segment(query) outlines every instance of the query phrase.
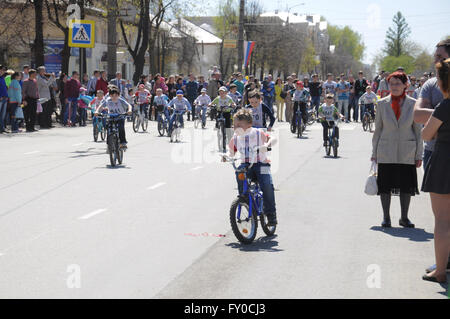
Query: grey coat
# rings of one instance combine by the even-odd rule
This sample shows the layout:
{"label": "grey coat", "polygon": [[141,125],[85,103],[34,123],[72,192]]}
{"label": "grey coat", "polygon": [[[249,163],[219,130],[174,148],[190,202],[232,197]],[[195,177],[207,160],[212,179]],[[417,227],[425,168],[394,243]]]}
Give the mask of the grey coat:
{"label": "grey coat", "polygon": [[375,130],[372,141],[373,148],[372,153],[372,157],[377,159],[377,163],[410,164],[415,164],[415,160],[421,160],[423,153],[423,143],[421,135],[421,125],[414,123],[413,116],[414,106],[416,101],[413,97],[406,96],[401,107],[401,114],[398,122],[391,106],[391,94],[378,102],[375,124]]}

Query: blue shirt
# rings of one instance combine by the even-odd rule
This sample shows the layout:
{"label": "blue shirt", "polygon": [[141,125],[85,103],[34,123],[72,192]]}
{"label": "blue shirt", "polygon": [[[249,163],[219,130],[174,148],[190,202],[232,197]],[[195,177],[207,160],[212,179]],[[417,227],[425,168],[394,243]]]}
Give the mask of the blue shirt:
{"label": "blue shirt", "polygon": [[19,103],[19,105],[22,101],[22,89],[20,84],[19,81],[15,80],[12,80],[10,86],[8,90],[9,99],[11,103]]}
{"label": "blue shirt", "polygon": [[6,98],[8,97],[8,93],[7,90],[8,90],[4,77],[0,76],[0,98],[6,97]]}
{"label": "blue shirt", "polygon": [[[336,91],[338,91],[340,89],[348,89],[350,88],[350,84],[348,82],[344,82],[342,83],[341,81],[337,83],[336,87]],[[349,99],[349,91],[345,92],[338,93],[338,99],[341,100],[345,100]]]}
{"label": "blue shirt", "polygon": [[180,100],[176,97],[172,99],[169,104],[169,107],[175,106],[175,110],[178,111],[191,110],[191,106],[188,100],[185,98],[184,97]]}

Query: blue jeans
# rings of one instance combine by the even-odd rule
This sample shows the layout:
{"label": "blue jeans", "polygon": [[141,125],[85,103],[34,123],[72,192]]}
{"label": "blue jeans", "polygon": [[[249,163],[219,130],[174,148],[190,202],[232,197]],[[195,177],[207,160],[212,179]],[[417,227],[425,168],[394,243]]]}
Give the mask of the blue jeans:
{"label": "blue jeans", "polygon": [[197,106],[198,109],[197,113],[200,113],[201,111],[202,121],[202,122],[206,122],[206,116],[207,106]]}
{"label": "blue jeans", "polygon": [[374,120],[375,118],[374,104],[362,104],[361,107],[361,121],[363,118],[364,113],[368,110]]}
{"label": "blue jeans", "polygon": [[2,98],[4,99],[0,100],[0,132],[3,131],[4,131],[6,125],[5,123],[7,106],[8,102],[8,99],[6,98]]}
{"label": "blue jeans", "polygon": [[[270,164],[260,163],[255,163],[250,169],[247,173],[249,177],[255,177],[259,184],[261,190],[263,194],[263,210],[264,214],[269,214],[276,213],[275,197],[274,192],[274,188],[270,171]],[[238,185],[239,194],[243,194],[243,181],[238,180],[238,174],[236,171],[236,178]],[[239,169],[250,165],[248,163],[244,163],[239,166]]]}
{"label": "blue jeans", "polygon": [[63,123],[65,125],[67,125],[68,120],[69,116],[69,108],[70,110],[70,120],[73,126],[74,124],[75,126],[77,113],[78,105],[78,98],[68,98],[68,102],[66,106],[64,114]]}
{"label": "blue jeans", "polygon": [[181,113],[177,111],[175,111],[170,118],[169,123],[169,131],[170,133],[172,131],[172,127],[174,122],[176,118],[177,113],[178,114],[181,114],[181,116],[179,116],[180,124],[183,125],[183,116],[184,112],[181,112]]}
{"label": "blue jeans", "polygon": [[318,115],[320,104],[320,96],[311,96],[311,106],[315,108],[316,112],[316,115]]}
{"label": "blue jeans", "polygon": [[431,156],[433,152],[429,150],[424,149],[426,150],[424,150],[423,159],[423,168],[425,171],[429,163]]}
{"label": "blue jeans", "polygon": [[264,96],[264,104],[265,104],[269,107],[272,112],[273,112],[273,96],[269,95],[271,96]]}

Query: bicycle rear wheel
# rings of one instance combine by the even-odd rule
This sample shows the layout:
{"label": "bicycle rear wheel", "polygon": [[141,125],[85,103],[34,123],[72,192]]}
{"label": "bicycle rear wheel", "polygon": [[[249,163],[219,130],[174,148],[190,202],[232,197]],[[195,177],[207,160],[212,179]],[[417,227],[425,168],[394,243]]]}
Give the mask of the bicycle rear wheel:
{"label": "bicycle rear wheel", "polygon": [[244,244],[248,244],[252,243],[256,236],[258,224],[256,214],[250,215],[249,205],[247,200],[240,197],[233,201],[230,210],[230,223],[234,234],[239,241]]}
{"label": "bicycle rear wheel", "polygon": [[300,119],[297,124],[297,138],[303,137],[302,136],[303,131],[302,124],[301,120]]}
{"label": "bicycle rear wheel", "polygon": [[274,226],[269,226],[267,225],[268,221],[268,218],[266,214],[261,214],[260,216],[260,220],[261,226],[264,232],[267,236],[273,236],[275,233],[276,229],[276,225]]}

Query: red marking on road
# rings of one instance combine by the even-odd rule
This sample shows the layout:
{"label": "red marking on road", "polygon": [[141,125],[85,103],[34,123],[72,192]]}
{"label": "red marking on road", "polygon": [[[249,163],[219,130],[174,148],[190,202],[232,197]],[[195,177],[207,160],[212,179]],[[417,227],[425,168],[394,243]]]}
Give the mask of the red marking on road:
{"label": "red marking on road", "polygon": [[226,237],[226,235],[222,234],[214,234],[205,232],[200,234],[188,233],[183,234],[186,236],[199,237],[199,236],[206,237]]}

